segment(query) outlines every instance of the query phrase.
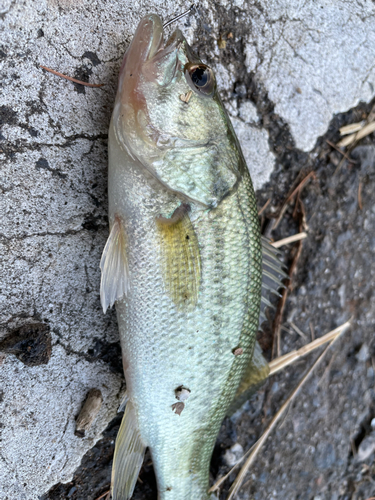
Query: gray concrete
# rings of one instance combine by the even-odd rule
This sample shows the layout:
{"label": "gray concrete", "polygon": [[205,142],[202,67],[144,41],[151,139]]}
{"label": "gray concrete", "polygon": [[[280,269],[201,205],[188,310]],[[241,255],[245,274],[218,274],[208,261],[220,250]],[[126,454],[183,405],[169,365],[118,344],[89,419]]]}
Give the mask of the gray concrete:
{"label": "gray concrete", "polygon": [[[51,0],[43,2],[6,0],[1,9],[0,71],[2,82],[0,101],[0,248],[1,254],[0,341],[21,325],[44,321],[49,326],[52,338],[52,354],[48,364],[28,367],[11,354],[0,356],[0,498],[34,500],[57,482],[69,480],[85,452],[99,439],[104,428],[115,414],[121,395],[122,376],[89,352],[98,337],[106,346],[118,340],[113,311],[103,317],[98,296],[100,276],[98,265],[108,232],[106,218],[106,135],[115,92],[116,78],[123,54],[141,16],[155,11],[167,19],[189,6],[190,2],[140,2]],[[278,113],[289,126],[297,147],[309,152],[319,136],[324,133],[333,114],[351,108],[361,99],[368,101],[375,93],[375,6],[373,2],[287,2],[282,1],[244,2],[220,2],[226,9],[239,8],[248,10],[248,36],[244,43],[247,69],[266,90]],[[232,66],[219,63],[220,50],[215,43],[211,55],[228,111],[232,117],[257,188],[268,182],[275,158],[269,148],[267,132],[262,128],[254,105],[248,101],[239,103],[231,95],[234,79]],[[75,421],[88,389],[100,388],[105,401],[93,426],[83,439],[74,436]],[[107,85],[100,89],[77,90],[72,84],[42,71],[39,63],[78,78],[89,72],[90,82],[103,82]],[[219,38],[220,22],[216,8],[208,2],[201,2],[201,8],[208,26],[207,37]],[[198,20],[191,17],[181,25],[192,43]]]}

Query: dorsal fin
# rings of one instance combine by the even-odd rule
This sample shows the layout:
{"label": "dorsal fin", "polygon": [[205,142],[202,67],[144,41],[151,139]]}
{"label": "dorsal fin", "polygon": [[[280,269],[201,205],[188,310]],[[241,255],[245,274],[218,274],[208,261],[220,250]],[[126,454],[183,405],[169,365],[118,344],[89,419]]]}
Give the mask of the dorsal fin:
{"label": "dorsal fin", "polygon": [[263,262],[262,282],[261,303],[261,307],[259,325],[260,325],[266,320],[265,311],[268,307],[273,307],[269,300],[270,294],[272,293],[280,296],[278,289],[285,286],[281,280],[288,277],[283,269],[284,265],[279,259],[280,252],[276,248],[272,246],[266,238],[262,236],[261,240],[262,244]]}
{"label": "dorsal fin", "polygon": [[116,216],[103,252],[100,264],[101,272],[100,298],[104,313],[105,313],[108,307],[112,307],[116,300],[123,298],[129,290],[129,270],[126,249],[126,239],[124,227],[119,217]]}
{"label": "dorsal fin", "polygon": [[128,401],[119,431],[116,440],[112,471],[112,479],[111,483],[112,495],[112,500],[129,500],[133,493],[134,489],[143,461],[145,450],[146,448],[143,443],[140,436],[137,420],[134,408],[130,401]]}
{"label": "dorsal fin", "polygon": [[156,221],[160,236],[163,278],[166,289],[169,295],[178,308],[184,309],[196,306],[200,282],[200,275],[201,265],[198,241],[193,227],[189,217],[190,206],[186,204],[181,204],[174,212],[170,218],[158,217]]}

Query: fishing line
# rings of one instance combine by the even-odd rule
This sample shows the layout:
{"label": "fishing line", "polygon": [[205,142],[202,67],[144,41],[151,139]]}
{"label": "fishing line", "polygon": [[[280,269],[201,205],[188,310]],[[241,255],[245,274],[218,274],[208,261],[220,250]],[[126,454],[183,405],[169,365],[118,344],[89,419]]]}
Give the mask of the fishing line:
{"label": "fishing line", "polygon": [[175,17],[167,22],[163,25],[163,29],[164,29],[171,24],[186,16],[191,12],[196,9],[196,5],[194,4],[192,4],[190,8],[185,12]]}

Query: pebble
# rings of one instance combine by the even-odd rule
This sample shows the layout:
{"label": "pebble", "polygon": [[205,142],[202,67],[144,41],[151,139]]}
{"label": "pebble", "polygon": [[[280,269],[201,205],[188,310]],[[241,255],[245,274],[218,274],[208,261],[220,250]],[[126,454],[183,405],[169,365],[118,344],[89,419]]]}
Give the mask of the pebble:
{"label": "pebble", "polygon": [[363,344],[360,349],[356,355],[356,359],[361,362],[366,362],[370,357],[369,348],[367,344]]}
{"label": "pebble", "polygon": [[375,450],[375,432],[372,432],[369,436],[365,437],[361,443],[358,449],[357,456],[358,461],[364,461],[368,459],[372,454]]}
{"label": "pebble", "polygon": [[243,447],[238,443],[235,443],[231,448],[227,449],[223,457],[224,462],[225,462],[228,467],[233,467],[242,457],[244,453]]}

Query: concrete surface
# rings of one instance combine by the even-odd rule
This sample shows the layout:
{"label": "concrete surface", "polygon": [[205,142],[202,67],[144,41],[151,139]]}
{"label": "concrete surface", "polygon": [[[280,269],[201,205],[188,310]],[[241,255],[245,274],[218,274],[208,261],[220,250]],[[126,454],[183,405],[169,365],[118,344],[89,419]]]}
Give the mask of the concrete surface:
{"label": "concrete surface", "polygon": [[[122,389],[121,364],[119,360],[117,328],[113,312],[102,315],[99,300],[99,260],[107,235],[106,161],[106,135],[115,93],[117,74],[123,55],[141,16],[149,12],[158,12],[165,20],[186,9],[190,2],[117,2],[57,0],[39,1],[5,0],[0,8],[0,70],[2,88],[0,98],[0,249],[1,253],[0,340],[17,338],[20,326],[47,324],[52,353],[45,343],[43,363],[25,364],[26,352],[16,358],[9,350],[0,356],[0,498],[35,500],[57,482],[69,481],[83,456],[96,442],[109,421],[115,416]],[[201,2],[197,16],[191,16],[180,24],[188,39],[214,67],[226,106],[232,117],[257,189],[269,180],[275,163],[274,144],[257,106],[249,98],[248,83],[261,90],[290,132],[296,146],[305,152],[312,149],[318,137],[325,132],[334,113],[347,110],[361,100],[369,101],[375,94],[375,6],[373,2],[287,2],[270,0],[261,2]],[[82,440],[74,435],[74,421],[90,388],[100,388],[104,399],[103,406],[90,432]],[[72,76],[107,85],[101,89],[83,88],[42,71],[40,63]],[[222,35],[227,40],[227,49],[220,49],[217,42]],[[26,338],[27,347],[33,352],[34,344]]]}

